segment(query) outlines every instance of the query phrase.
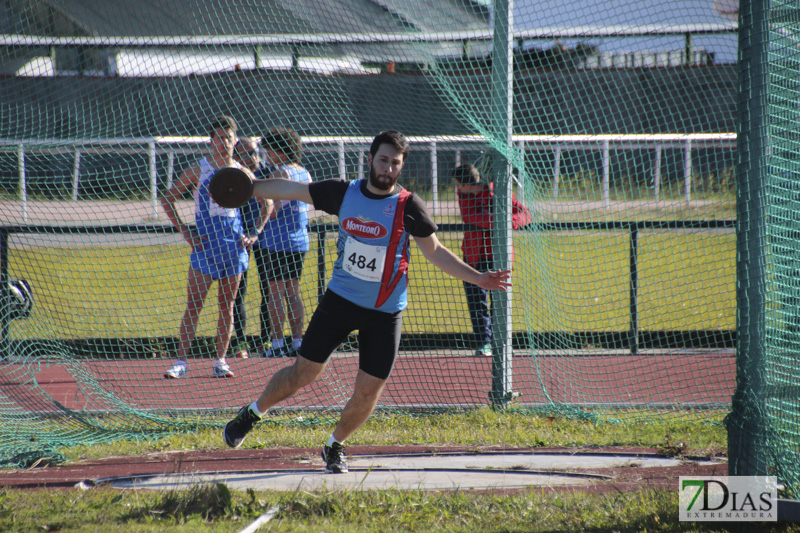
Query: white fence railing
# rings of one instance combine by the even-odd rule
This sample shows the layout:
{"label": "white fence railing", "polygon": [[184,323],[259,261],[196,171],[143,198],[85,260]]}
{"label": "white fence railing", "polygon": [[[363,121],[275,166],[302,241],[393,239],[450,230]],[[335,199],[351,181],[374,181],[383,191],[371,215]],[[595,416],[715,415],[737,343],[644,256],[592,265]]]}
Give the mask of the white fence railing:
{"label": "white fence railing", "polygon": [[[683,149],[684,199],[690,202],[692,186],[692,150],[702,148],[732,149],[736,144],[736,133],[698,133],[694,134],[614,134],[592,135],[516,135],[512,140],[523,161],[526,153],[536,151],[553,151],[553,198],[558,200],[561,171],[561,153],[567,150],[602,151],[602,169],[601,184],[603,204],[608,207],[610,203],[610,155],[613,150],[654,150],[653,175],[654,199],[659,200],[661,181],[661,157],[664,149]],[[28,180],[26,154],[70,154],[73,158],[71,197],[75,202],[79,199],[81,165],[81,155],[136,154],[146,155],[150,199],[154,217],[159,213],[158,188],[158,155],[166,155],[165,175],[167,187],[171,184],[175,173],[174,162],[177,155],[202,155],[208,151],[208,139],[204,137],[154,137],[150,138],[62,139],[0,139],[0,152],[16,152],[18,166],[18,191],[23,210],[23,219],[27,220]],[[481,136],[417,136],[408,138],[415,152],[427,149],[430,155],[431,209],[436,215],[439,205],[438,191],[439,187],[438,164],[440,153],[449,152],[453,154],[455,164],[460,164],[462,151],[484,150],[489,146]],[[363,178],[366,157],[372,137],[329,137],[303,137],[305,152],[330,152],[336,155],[338,176],[345,179],[350,173]],[[347,166],[348,153],[351,157],[351,169]],[[357,162],[352,169],[352,159]]]}

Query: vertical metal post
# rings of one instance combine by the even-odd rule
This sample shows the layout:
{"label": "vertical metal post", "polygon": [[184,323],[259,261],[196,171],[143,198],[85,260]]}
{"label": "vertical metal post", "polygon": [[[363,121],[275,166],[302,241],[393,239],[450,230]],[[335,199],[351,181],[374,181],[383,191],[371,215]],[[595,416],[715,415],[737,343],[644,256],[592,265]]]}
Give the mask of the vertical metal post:
{"label": "vertical metal post", "polygon": [[362,179],[364,174],[364,154],[359,149],[357,156],[358,156],[357,165],[357,179]]}
{"label": "vertical metal post", "polygon": [[730,415],[726,418],[728,437],[729,476],[768,475],[765,400],[764,383],[766,330],[766,275],[764,269],[767,248],[765,183],[768,170],[768,123],[764,120],[768,109],[768,89],[769,73],[766,64],[769,52],[768,13],[769,0],[741,0],[739,17],[739,47],[737,121],[737,296],[736,343],[737,376]]}
{"label": "vertical metal post", "polygon": [[25,149],[23,144],[18,144],[18,158],[19,191],[20,198],[22,203],[23,217],[23,221],[27,223],[28,217],[27,186],[27,182],[25,158]]}
{"label": "vertical metal post", "polygon": [[661,170],[662,148],[661,144],[655,147],[655,157],[653,173],[654,187],[654,191],[655,201],[659,201],[660,191]]}
{"label": "vertical metal post", "polygon": [[76,149],[74,159],[73,174],[72,193],[72,197],[73,201],[77,201],[79,194],[79,177],[80,169],[81,151]]}
{"label": "vertical metal post", "polygon": [[11,295],[7,289],[9,281],[8,264],[8,258],[9,234],[0,227],[0,287],[3,287],[0,291],[0,359],[10,355],[9,336],[9,316],[6,310],[9,306]]}
{"label": "vertical metal post", "polygon": [[604,140],[602,147],[602,191],[603,207],[607,209],[610,205],[610,153],[609,140]]}
{"label": "vertical metal post", "polygon": [[437,145],[436,141],[431,141],[430,146],[431,181],[432,203],[432,215],[438,215],[438,160]]}
{"label": "vertical metal post", "polygon": [[168,153],[166,184],[166,189],[171,188],[173,180],[174,170],[174,164],[175,154],[173,150]]}
{"label": "vertical metal post", "polygon": [[346,180],[347,176],[346,175],[345,154],[344,143],[344,139],[337,139],[338,168],[339,175],[340,179]]}
{"label": "vertical metal post", "polygon": [[[509,151],[512,143],[513,115],[513,0],[494,0],[493,50],[492,57],[492,134],[498,147],[493,150],[493,171],[495,196],[493,204],[494,218],[492,244],[495,269],[511,269],[511,170],[510,159],[500,150]],[[511,290],[505,291],[495,291],[492,295],[492,347],[493,351],[491,404],[496,408],[505,408],[512,399],[512,305]]]}
{"label": "vertical metal post", "polygon": [[325,262],[326,250],[326,231],[325,224],[316,224],[312,226],[312,232],[316,235],[317,241],[317,293],[318,301],[321,299],[325,291],[326,283],[326,266]]}
{"label": "vertical metal post", "polygon": [[560,170],[561,148],[560,146],[556,146],[554,157],[554,166],[553,173],[554,177],[553,182],[553,197],[556,201],[558,197],[559,184],[560,178]]}
{"label": "vertical metal post", "polygon": [[686,58],[685,65],[687,66],[691,66],[693,62],[693,39],[691,33],[685,33],[685,60]]}
{"label": "vertical metal post", "polygon": [[684,193],[685,201],[689,203],[691,196],[691,177],[692,173],[691,154],[691,139],[686,139],[684,147]]}
{"label": "vertical metal post", "polygon": [[152,216],[154,220],[159,216],[159,207],[157,183],[156,156],[156,148],[155,141],[151,141],[148,145],[150,185]]}
{"label": "vertical metal post", "polygon": [[[519,154],[519,159],[518,176],[523,175],[525,167],[525,149],[526,145],[524,140],[520,140],[517,142],[517,146]],[[525,198],[525,183],[524,179],[520,180],[515,179],[518,187],[518,196]]]}
{"label": "vertical metal post", "polygon": [[629,254],[630,276],[630,320],[629,347],[631,354],[638,354],[638,228],[635,223],[630,225],[630,245]]}

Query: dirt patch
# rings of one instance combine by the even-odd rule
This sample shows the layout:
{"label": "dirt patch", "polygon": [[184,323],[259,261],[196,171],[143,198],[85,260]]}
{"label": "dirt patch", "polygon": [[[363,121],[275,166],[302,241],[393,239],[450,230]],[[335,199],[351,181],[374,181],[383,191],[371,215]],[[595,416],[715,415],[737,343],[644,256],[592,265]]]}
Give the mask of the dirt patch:
{"label": "dirt patch", "polygon": [[[318,458],[319,448],[278,448],[267,450],[224,450],[159,452],[142,456],[120,456],[88,461],[79,461],[58,465],[43,465],[27,469],[10,469],[0,471],[0,486],[19,489],[52,488],[70,489],[81,483],[83,487],[101,486],[104,479],[155,474],[238,472],[307,469],[309,460]],[[573,468],[569,471],[606,476],[602,481],[592,480],[581,486],[546,487],[540,490],[575,490],[594,493],[625,492],[643,489],[677,489],[679,476],[727,475],[728,468],[726,462],[710,465],[687,460],[678,466],[664,467]],[[429,446],[354,446],[347,448],[350,455],[478,453],[560,453],[570,455],[590,453],[596,455],[635,454],[652,455],[657,451],[652,449],[614,448],[592,449],[472,447]],[[500,486],[491,491],[502,493],[529,489],[508,489]]]}

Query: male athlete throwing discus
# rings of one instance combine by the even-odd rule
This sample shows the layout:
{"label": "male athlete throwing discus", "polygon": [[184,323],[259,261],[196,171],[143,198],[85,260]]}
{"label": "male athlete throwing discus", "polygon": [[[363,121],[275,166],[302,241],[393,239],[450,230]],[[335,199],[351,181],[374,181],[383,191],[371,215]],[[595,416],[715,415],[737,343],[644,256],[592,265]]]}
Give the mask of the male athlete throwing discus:
{"label": "male athlete throwing discus", "polygon": [[247,434],[270,408],[293,395],[301,388],[315,381],[323,372],[330,356],[352,331],[359,330],[359,366],[353,394],[343,409],[338,422],[322,453],[328,473],[344,473],[348,471],[343,443],[372,414],[394,365],[400,343],[402,312],[407,304],[407,277],[410,237],[414,238],[425,258],[445,273],[488,290],[506,290],[510,285],[510,270],[480,272],[466,264],[440,242],[435,233],[437,229],[422,199],[396,184],[409,152],[408,140],[399,132],[386,130],[373,139],[368,158],[370,178],[351,182],[335,179],[305,183],[282,179],[255,180],[253,194],[258,197],[276,200],[298,200],[339,217],[338,254],[327,289],[310,321],[295,363],[275,373],[258,399],[240,410],[236,417],[225,426],[223,436],[228,447],[239,447]]}

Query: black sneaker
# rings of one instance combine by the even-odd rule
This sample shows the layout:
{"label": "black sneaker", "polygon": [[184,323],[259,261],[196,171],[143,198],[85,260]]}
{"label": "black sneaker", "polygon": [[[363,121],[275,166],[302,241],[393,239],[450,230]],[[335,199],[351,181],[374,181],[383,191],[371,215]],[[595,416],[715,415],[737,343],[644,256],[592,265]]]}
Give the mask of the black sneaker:
{"label": "black sneaker", "polygon": [[330,446],[324,446],[321,456],[326,463],[326,473],[346,473],[349,471],[346,461],[346,456],[344,451],[344,447],[341,443],[335,442]]}
{"label": "black sneaker", "polygon": [[238,448],[243,442],[247,434],[261,419],[258,415],[251,410],[249,405],[242,407],[234,419],[229,422],[225,427],[223,431],[223,437],[225,442],[229,447]]}

